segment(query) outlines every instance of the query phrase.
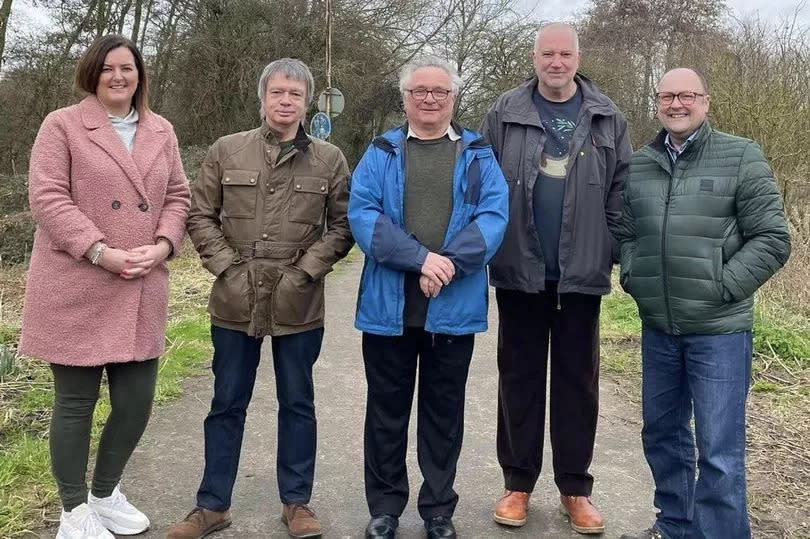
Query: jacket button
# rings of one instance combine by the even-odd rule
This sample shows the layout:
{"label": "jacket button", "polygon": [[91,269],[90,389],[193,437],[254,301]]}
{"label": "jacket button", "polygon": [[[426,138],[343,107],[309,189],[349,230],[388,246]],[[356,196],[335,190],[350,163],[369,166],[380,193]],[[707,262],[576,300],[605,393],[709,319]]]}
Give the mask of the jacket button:
{"label": "jacket button", "polygon": [[226,183],[230,182],[230,178],[228,177],[227,176],[224,180],[225,184]]}
{"label": "jacket button", "polygon": [[301,185],[299,184],[297,184],[296,187],[296,189],[300,190],[301,189]]}
{"label": "jacket button", "polygon": [[120,201],[116,200],[113,200],[111,204],[112,209],[116,210],[120,209],[121,205]]}
{"label": "jacket button", "polygon": [[261,237],[266,240],[268,238],[268,234],[264,233]]}
{"label": "jacket button", "polygon": [[249,180],[251,184],[255,184],[256,181],[255,178],[250,178],[250,180]]}
{"label": "jacket button", "polygon": [[269,191],[271,194],[275,193],[275,189],[274,188],[270,188]]}
{"label": "jacket button", "polygon": [[320,189],[323,193],[324,192],[326,191],[326,187],[325,186],[321,186]]}
{"label": "jacket button", "polygon": [[145,212],[149,209],[148,203],[142,202],[138,207],[140,211]]}
{"label": "jacket button", "polygon": [[263,281],[260,280],[257,282],[258,286],[262,286],[263,285]]}

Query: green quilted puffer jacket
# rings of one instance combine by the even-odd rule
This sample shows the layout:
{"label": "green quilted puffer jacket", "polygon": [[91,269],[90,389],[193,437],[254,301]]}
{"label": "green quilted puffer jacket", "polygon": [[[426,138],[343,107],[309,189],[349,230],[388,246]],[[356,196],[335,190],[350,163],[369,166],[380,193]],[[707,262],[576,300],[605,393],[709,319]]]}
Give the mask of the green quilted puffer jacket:
{"label": "green quilted puffer jacket", "polygon": [[636,300],[644,326],[674,335],[701,334],[721,334],[751,330],[753,325],[753,293],[787,261],[790,253],[790,240],[782,199],[770,169],[759,146],[753,141],[714,130],[705,121],[695,138],[673,164],[664,145],[666,131],[662,130],[653,142],[635,152],[631,159],[629,178],[624,191],[624,212],[619,232],[621,251],[621,285]]}

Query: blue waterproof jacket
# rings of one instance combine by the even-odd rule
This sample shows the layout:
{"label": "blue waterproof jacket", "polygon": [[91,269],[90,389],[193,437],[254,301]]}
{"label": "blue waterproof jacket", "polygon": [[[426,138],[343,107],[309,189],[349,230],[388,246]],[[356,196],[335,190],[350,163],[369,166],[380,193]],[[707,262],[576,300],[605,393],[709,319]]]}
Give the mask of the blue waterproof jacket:
{"label": "blue waterproof jacket", "polygon": [[[419,273],[429,251],[416,238],[405,231],[404,218],[405,144],[407,129],[406,125],[391,130],[374,139],[353,173],[348,214],[351,229],[357,243],[366,255],[358,294],[355,327],[362,331],[380,335],[403,335],[404,285],[405,272]],[[438,296],[429,300],[424,330],[434,333],[459,335],[485,331],[487,327],[488,298],[486,265],[500,245],[508,220],[508,188],[490,146],[474,131],[452,125],[461,138],[457,143],[457,156],[453,181],[453,207],[441,253],[454,262],[456,273],[450,284],[443,286]]]}

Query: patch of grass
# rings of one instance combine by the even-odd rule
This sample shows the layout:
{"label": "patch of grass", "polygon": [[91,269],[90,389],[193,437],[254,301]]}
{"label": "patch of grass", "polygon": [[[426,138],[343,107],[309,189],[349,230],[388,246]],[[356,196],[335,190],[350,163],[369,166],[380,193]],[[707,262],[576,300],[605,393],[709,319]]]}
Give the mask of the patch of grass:
{"label": "patch of grass", "polygon": [[0,324],[0,344],[5,345],[12,345],[18,342],[20,329],[18,325],[4,324]]}
{"label": "patch of grass", "polygon": [[51,477],[48,441],[44,436],[30,436],[26,434],[19,434],[5,444],[0,456],[0,537],[17,537],[30,532],[40,526],[46,513],[53,513],[58,501],[57,489]]}
{"label": "patch of grass", "polygon": [[758,380],[753,383],[751,387],[751,391],[760,393],[777,392],[780,390],[779,384],[766,380]]}
{"label": "patch of grass", "polygon": [[768,358],[778,358],[783,362],[786,369],[810,369],[810,320],[802,316],[795,315],[784,311],[778,307],[771,306],[765,307],[760,301],[760,306],[755,313],[754,338],[754,350],[756,354]]}
{"label": "patch of grass", "polygon": [[182,380],[186,377],[193,374],[201,374],[201,366],[211,360],[212,348],[210,338],[210,325],[207,317],[200,313],[197,317],[185,319],[179,322],[171,324],[167,329],[167,349],[161,361],[159,374],[155,397],[155,403],[163,403],[182,395]]}
{"label": "patch of grass", "polygon": [[640,341],[641,325],[636,304],[632,297],[623,292],[614,277],[614,285],[612,293],[603,297],[601,306],[600,327],[601,350],[600,357],[602,371],[617,375],[633,375],[638,380],[641,369],[640,362]]}
{"label": "patch of grass", "polygon": [[612,340],[624,340],[631,337],[637,339],[641,332],[641,322],[638,316],[638,311],[635,301],[629,295],[614,287],[613,293],[603,297],[601,310],[600,325],[600,332],[603,339]]}
{"label": "patch of grass", "polygon": [[600,363],[600,367],[603,372],[609,372],[614,374],[629,375],[636,375],[638,380],[640,380],[641,367],[640,352],[637,342],[632,345],[629,341],[618,345],[609,343],[601,345]]}

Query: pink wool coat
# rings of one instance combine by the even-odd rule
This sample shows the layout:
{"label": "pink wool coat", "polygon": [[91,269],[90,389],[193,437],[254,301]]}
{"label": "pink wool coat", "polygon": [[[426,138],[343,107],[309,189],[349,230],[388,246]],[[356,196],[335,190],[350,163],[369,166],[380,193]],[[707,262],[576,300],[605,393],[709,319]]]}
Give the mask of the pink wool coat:
{"label": "pink wool coat", "polygon": [[157,114],[146,112],[140,117],[131,154],[126,148],[96,97],[92,94],[78,104],[51,112],[44,120],[32,150],[29,171],[29,195],[31,210],[37,224],[26,289],[20,350],[23,354],[62,365],[91,366],[155,358],[163,353],[168,299],[168,269],[162,263],[142,278],[127,280],[90,263],[84,255],[97,240],[123,250],[154,243],[161,235],[170,241],[176,254],[181,248],[189,202],[189,191],[172,125]]}

